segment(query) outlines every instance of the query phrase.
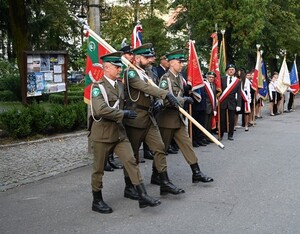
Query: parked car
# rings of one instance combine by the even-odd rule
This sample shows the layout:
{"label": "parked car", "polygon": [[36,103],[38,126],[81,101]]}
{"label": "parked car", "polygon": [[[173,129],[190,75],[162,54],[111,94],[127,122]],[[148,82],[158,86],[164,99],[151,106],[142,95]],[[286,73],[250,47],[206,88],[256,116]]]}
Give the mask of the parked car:
{"label": "parked car", "polygon": [[71,83],[80,83],[84,81],[84,78],[85,76],[83,72],[72,72],[68,74],[68,82]]}

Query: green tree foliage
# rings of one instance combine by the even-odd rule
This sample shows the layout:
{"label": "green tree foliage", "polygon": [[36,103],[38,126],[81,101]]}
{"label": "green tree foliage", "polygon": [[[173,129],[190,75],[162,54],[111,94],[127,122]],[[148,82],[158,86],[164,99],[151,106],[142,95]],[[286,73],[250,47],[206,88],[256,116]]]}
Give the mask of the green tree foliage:
{"label": "green tree foliage", "polygon": [[128,5],[114,6],[112,12],[112,18],[108,21],[101,24],[101,34],[114,48],[119,49],[121,48],[121,43],[124,38],[127,39],[126,43],[131,45],[131,36],[133,28],[136,24],[135,20],[135,16],[138,11],[139,19],[143,27],[143,43],[151,42],[156,50],[158,56],[161,55],[170,49],[171,41],[167,36],[167,32],[164,21],[156,15],[159,14],[166,13],[168,4],[166,0],[155,0],[149,1],[144,4],[137,4],[138,2],[134,0],[128,1],[119,1]]}
{"label": "green tree foliage", "polygon": [[69,0],[65,1],[61,0],[22,0],[18,1],[8,0],[1,0],[0,29],[0,33],[4,38],[1,44],[3,54],[2,56],[7,58],[12,61],[17,58],[19,68],[20,72],[23,71],[22,54],[24,50],[67,50],[71,59],[69,61],[70,65],[75,69],[78,69],[78,65],[77,60],[83,57],[81,46],[80,36],[81,32],[78,23],[72,16],[80,12],[80,6],[85,4],[85,1],[81,0]]}
{"label": "green tree foliage", "polygon": [[282,1],[278,0],[259,0],[255,1],[251,0],[232,0],[228,1],[218,0],[213,1],[197,0],[175,0],[171,6],[175,8],[179,6],[184,10],[178,15],[177,22],[170,28],[172,32],[176,32],[180,31],[187,32],[186,27],[187,23],[191,28],[191,38],[196,41],[197,49],[208,61],[211,49],[211,41],[210,37],[211,33],[215,31],[215,24],[217,24],[219,29],[226,29],[225,35],[227,56],[227,62],[233,62],[240,66],[247,64],[248,69],[255,67],[255,58],[256,44],[262,44],[261,49],[265,51],[264,56],[265,60],[270,60],[279,54],[280,50],[287,49],[291,53],[295,53],[299,52],[300,46],[299,31],[300,33],[299,14],[299,1],[293,0]]}

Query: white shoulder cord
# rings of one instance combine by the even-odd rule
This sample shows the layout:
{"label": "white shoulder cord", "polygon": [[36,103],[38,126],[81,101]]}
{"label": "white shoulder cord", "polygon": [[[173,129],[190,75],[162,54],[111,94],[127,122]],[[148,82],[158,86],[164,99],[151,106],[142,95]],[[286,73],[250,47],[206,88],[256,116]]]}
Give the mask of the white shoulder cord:
{"label": "white shoulder cord", "polygon": [[[119,98],[112,107],[109,105],[107,93],[103,85],[102,85],[98,83],[98,85],[100,89],[103,96],[105,102],[108,106],[108,107],[112,108],[116,108],[119,109],[119,101],[120,103]],[[92,118],[93,118],[95,122],[99,122],[103,119],[102,118],[101,116],[100,119],[96,119],[93,112],[93,108],[92,104],[93,102],[91,101],[91,111]],[[90,101],[91,99],[92,101],[92,92],[90,92]]]}

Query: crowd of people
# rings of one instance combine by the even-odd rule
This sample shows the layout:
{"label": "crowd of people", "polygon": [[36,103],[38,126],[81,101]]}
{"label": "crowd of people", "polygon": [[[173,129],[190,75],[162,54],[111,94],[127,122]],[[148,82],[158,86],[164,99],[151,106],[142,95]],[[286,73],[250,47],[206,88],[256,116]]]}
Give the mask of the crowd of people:
{"label": "crowd of people", "polygon": [[[184,189],[173,184],[168,175],[167,154],[175,154],[180,150],[185,160],[191,169],[193,183],[201,182],[206,183],[213,182],[213,178],[204,174],[200,168],[200,163],[194,150],[195,147],[202,147],[212,143],[211,139],[195,126],[188,130],[186,117],[179,110],[179,106],[187,110],[191,109],[190,115],[209,132],[218,135],[219,141],[223,140],[224,134],[227,133],[227,140],[233,141],[234,132],[238,126],[239,115],[242,120],[242,125],[247,132],[254,123],[256,118],[262,118],[261,112],[265,101],[252,87],[253,73],[242,69],[237,70],[234,64],[229,64],[226,68],[226,75],[221,77],[221,90],[215,85],[216,74],[212,71],[206,72],[204,83],[199,92],[196,94],[184,75],[183,69],[186,61],[184,50],[174,50],[160,57],[160,64],[155,66],[156,55],[151,43],[147,43],[132,50],[130,46],[124,46],[120,51],[102,56],[104,76],[99,82],[93,84],[91,92],[91,108],[92,112],[89,136],[93,143],[94,160],[91,184],[93,197],[92,210],[101,213],[112,213],[112,208],[104,202],[102,195],[104,171],[110,171],[123,168],[125,185],[124,197],[138,201],[140,208],[157,206],[161,204],[160,200],[148,195],[139,168],[139,163],[145,162],[145,159],[153,160],[151,182],[159,186],[161,195],[171,194],[178,195],[185,193]],[[269,85],[270,109],[270,115],[274,116],[280,112],[281,104],[289,95],[280,95],[276,90],[276,80],[279,75],[275,73]],[[291,111],[293,103],[292,92],[286,92],[290,95],[284,111]],[[126,67],[121,60],[122,55],[136,67]],[[116,154],[122,164],[118,164],[115,159]],[[143,144],[143,158],[139,153]]]}

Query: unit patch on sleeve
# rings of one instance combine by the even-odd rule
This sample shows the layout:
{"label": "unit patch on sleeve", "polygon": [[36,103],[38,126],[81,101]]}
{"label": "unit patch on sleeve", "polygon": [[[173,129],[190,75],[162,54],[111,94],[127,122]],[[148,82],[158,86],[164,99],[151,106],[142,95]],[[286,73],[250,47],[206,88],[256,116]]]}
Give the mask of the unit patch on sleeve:
{"label": "unit patch on sleeve", "polygon": [[99,88],[93,88],[92,91],[92,96],[95,97],[99,96],[101,92]]}
{"label": "unit patch on sleeve", "polygon": [[131,79],[135,77],[136,75],[136,71],[132,70],[131,69],[128,73],[128,77]]}
{"label": "unit patch on sleeve", "polygon": [[167,89],[165,88],[169,85],[168,84],[166,80],[162,80],[160,84],[160,88],[165,89]]}

